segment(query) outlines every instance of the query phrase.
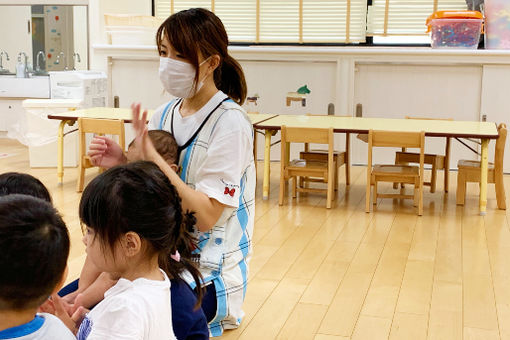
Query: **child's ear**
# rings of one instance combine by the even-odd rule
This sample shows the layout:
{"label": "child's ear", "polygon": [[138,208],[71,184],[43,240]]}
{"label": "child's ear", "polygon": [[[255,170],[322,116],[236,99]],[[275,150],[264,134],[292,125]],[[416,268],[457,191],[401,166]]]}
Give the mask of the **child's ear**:
{"label": "child's ear", "polygon": [[68,273],[68,266],[66,265],[65,269],[59,282],[58,283],[55,287],[52,293],[53,294],[57,293],[62,287],[64,284],[66,280]]}
{"label": "child's ear", "polygon": [[170,166],[174,171],[174,172],[178,173],[179,167],[178,165],[171,163],[173,164],[169,164]]}
{"label": "child's ear", "polygon": [[130,257],[135,255],[139,253],[141,249],[142,245],[142,243],[140,237],[137,233],[131,231],[125,234],[122,242],[123,244],[123,248],[126,256]]}

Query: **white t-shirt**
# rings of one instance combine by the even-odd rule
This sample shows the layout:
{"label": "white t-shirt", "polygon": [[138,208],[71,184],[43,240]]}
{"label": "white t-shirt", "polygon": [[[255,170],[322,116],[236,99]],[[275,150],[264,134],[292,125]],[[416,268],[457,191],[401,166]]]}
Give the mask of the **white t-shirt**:
{"label": "white t-shirt", "polygon": [[77,336],[78,340],[119,339],[130,339],[159,340],[176,339],[172,327],[170,292],[170,281],[162,270],[164,281],[149,280],[142,278],[131,281],[121,278],[117,283],[105,293],[105,298],[88,313],[80,326]]}
{"label": "white t-shirt", "polygon": [[6,330],[0,331],[0,339],[31,340],[46,340],[50,339],[67,340],[76,340],[76,338],[73,334],[62,322],[62,321],[53,315],[45,313],[38,313],[35,319],[26,324],[11,328]]}
{"label": "white t-shirt", "polygon": [[[213,198],[225,205],[237,208],[239,204],[239,190],[234,190],[233,195],[225,194],[226,188],[233,189],[237,188],[244,170],[253,159],[252,153],[245,150],[253,150],[253,133],[252,126],[238,110],[227,110],[220,118],[209,142],[209,147],[207,151],[207,158],[198,171],[196,178],[201,178],[195,185],[196,190],[205,193],[208,197]],[[173,122],[173,133],[178,145],[183,146],[192,136],[209,114],[227,97],[222,91],[218,91],[200,110],[190,116],[182,117],[180,113],[180,104],[176,106]],[[149,121],[149,130],[162,129],[172,132],[170,128],[164,128],[171,126],[171,120],[172,110],[162,117],[168,102],[158,108]]]}

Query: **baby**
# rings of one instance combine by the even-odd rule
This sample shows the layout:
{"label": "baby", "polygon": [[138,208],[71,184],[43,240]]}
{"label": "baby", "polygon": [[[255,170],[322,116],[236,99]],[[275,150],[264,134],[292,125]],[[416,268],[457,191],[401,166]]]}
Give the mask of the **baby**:
{"label": "baby", "polygon": [[[171,167],[177,172],[178,168],[176,164],[178,161],[178,146],[175,139],[172,134],[164,130],[148,130],[148,135],[152,142],[156,150]],[[128,162],[136,161],[137,160],[141,160],[140,152],[135,144],[134,140],[128,145],[128,150],[126,156]]]}

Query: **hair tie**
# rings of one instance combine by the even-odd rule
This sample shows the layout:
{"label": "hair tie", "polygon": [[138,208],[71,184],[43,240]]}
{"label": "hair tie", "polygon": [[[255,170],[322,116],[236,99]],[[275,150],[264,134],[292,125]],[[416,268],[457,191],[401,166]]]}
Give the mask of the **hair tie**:
{"label": "hair tie", "polygon": [[178,250],[176,250],[175,253],[170,255],[171,258],[177,262],[180,262],[180,252],[179,254]]}

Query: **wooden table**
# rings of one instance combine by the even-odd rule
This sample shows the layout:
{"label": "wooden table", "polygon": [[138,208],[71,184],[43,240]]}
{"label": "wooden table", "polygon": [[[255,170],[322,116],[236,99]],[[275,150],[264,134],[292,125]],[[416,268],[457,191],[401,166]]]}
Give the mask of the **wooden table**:
{"label": "wooden table", "polygon": [[335,133],[366,133],[370,130],[405,131],[417,132],[424,131],[426,136],[440,137],[469,138],[481,139],[481,176],[479,205],[480,209],[480,214],[485,215],[486,210],[487,196],[488,154],[488,143],[490,139],[496,139],[498,135],[496,124],[487,122],[431,120],[420,120],[373,118],[365,118],[330,116],[279,115],[253,125],[257,129],[265,130],[266,140],[265,146],[263,192],[263,198],[269,197],[269,181],[270,171],[269,162],[270,136],[275,131],[280,130],[282,125],[292,127],[333,128]]}
{"label": "wooden table", "polygon": [[[80,118],[107,119],[116,119],[123,120],[127,123],[130,123],[132,119],[132,113],[131,109],[121,108],[96,107],[86,109],[69,111],[51,115],[47,115],[49,119],[61,120],[58,130],[58,142],[57,169],[58,183],[62,185],[63,181],[64,170],[63,163],[64,137],[65,135],[64,130],[65,124],[72,126]],[[262,122],[277,115],[271,114],[260,114],[250,113],[248,116],[253,124]],[[148,120],[154,114],[154,110],[148,110]]]}

